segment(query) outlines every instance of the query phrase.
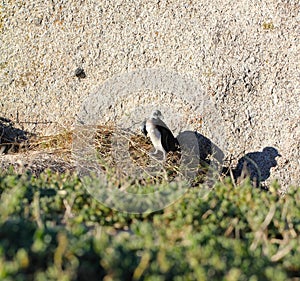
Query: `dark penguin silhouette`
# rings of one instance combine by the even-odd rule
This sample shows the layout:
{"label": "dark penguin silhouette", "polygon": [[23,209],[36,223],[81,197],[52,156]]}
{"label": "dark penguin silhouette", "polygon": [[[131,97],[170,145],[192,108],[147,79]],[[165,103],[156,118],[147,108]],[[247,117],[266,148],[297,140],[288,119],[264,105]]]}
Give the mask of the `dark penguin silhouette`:
{"label": "dark penguin silhouette", "polygon": [[250,177],[251,181],[254,181],[256,186],[260,186],[260,183],[264,181],[270,177],[271,171],[270,171],[272,167],[276,167],[277,165],[276,157],[280,157],[281,156],[276,148],[272,147],[266,147],[260,152],[254,152],[248,153],[239,160],[237,165],[233,172],[234,178],[237,180],[242,179],[240,178]]}
{"label": "dark penguin silhouette", "polygon": [[171,131],[167,126],[162,120],[162,115],[159,110],[155,110],[152,114],[150,118],[145,120],[140,128],[145,136],[149,135],[151,141],[155,149],[152,155],[156,155],[160,150],[163,154],[163,158],[165,161],[166,156],[169,151],[180,151],[179,143],[177,139],[176,139]]}

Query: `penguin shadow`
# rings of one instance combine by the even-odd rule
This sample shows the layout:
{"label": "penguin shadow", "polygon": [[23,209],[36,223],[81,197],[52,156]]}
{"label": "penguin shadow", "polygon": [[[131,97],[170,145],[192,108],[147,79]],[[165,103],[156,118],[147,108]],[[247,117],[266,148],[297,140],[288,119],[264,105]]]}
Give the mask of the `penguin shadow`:
{"label": "penguin shadow", "polygon": [[210,187],[218,175],[219,176],[222,165],[224,158],[224,154],[222,150],[214,143],[208,138],[196,131],[185,131],[180,133],[177,137],[181,150],[181,163],[183,167],[184,167],[182,171],[186,178],[190,179],[192,186],[202,183],[206,181],[211,182],[209,185]]}
{"label": "penguin shadow", "polygon": [[4,153],[5,154],[18,152],[22,144],[23,143],[27,141],[29,136],[33,135],[28,132],[21,129],[15,127],[13,122],[10,120],[6,118],[2,117],[0,117],[0,154]]}
{"label": "penguin shadow", "polygon": [[235,182],[239,184],[248,177],[251,181],[254,187],[260,187],[264,189],[268,188],[262,184],[269,178],[271,174],[271,168],[276,167],[277,163],[276,157],[281,157],[277,149],[273,147],[266,147],[260,152],[254,152],[248,153],[239,159],[237,164],[235,168],[234,168],[232,172]]}

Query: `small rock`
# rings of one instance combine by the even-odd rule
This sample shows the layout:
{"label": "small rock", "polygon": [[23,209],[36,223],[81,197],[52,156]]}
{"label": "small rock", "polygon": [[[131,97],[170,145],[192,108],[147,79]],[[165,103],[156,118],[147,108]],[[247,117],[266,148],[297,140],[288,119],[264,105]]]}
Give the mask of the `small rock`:
{"label": "small rock", "polygon": [[36,17],[34,20],[34,23],[36,26],[40,26],[42,24],[43,20],[44,19],[40,17]]}
{"label": "small rock", "polygon": [[86,76],[85,71],[84,73],[84,69],[83,69],[79,67],[79,69],[78,67],[75,71],[75,76],[79,78],[85,78]]}

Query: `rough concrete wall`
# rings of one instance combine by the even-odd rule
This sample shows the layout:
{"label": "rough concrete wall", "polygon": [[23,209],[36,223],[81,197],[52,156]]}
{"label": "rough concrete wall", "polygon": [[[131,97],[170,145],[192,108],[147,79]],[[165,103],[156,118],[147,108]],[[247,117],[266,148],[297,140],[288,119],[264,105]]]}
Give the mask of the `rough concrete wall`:
{"label": "rough concrete wall", "polygon": [[[300,132],[299,65],[300,61],[299,38],[300,31],[299,12],[299,1],[231,1],[227,0],[179,1],[133,1],[129,0],[103,1],[80,1],[3,0],[1,4],[0,27],[0,116],[18,122],[25,130],[47,134],[73,126],[84,99],[96,91],[106,80],[119,74],[146,68],[157,68],[188,76],[202,86],[204,94],[210,97],[215,108],[222,118],[218,125],[223,129],[226,143],[226,154],[231,155],[236,161],[246,153],[262,151],[266,147],[276,147],[282,156],[278,160],[278,166],[273,168],[271,179],[278,178],[283,184],[299,183],[300,165]],[[202,133],[213,139],[212,117],[207,117]],[[77,78],[74,73],[79,66],[86,72],[86,78]],[[139,106],[136,102],[125,106]]]}

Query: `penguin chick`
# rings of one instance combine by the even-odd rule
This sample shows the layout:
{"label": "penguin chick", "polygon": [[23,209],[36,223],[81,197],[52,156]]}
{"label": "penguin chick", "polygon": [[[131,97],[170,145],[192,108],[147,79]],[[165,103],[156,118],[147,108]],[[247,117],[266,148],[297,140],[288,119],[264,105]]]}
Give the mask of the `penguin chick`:
{"label": "penguin chick", "polygon": [[180,149],[178,141],[174,136],[172,132],[162,120],[162,115],[159,110],[155,110],[152,114],[149,119],[147,119],[142,123],[141,130],[145,136],[149,135],[151,141],[155,149],[152,155],[156,155],[160,150],[163,154],[163,160],[166,160],[166,156],[169,151],[179,151]]}

